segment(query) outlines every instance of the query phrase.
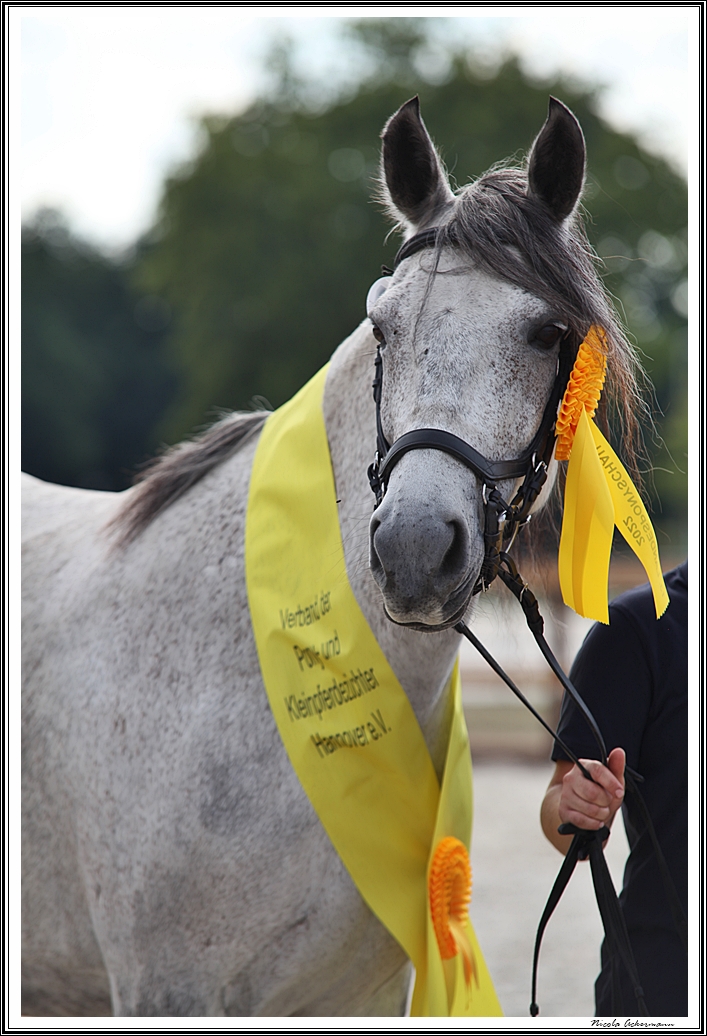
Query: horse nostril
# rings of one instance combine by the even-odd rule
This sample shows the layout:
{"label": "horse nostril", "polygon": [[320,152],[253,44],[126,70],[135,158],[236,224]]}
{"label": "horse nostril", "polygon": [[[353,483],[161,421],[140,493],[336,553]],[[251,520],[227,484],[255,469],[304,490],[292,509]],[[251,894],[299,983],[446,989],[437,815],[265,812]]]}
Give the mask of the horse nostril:
{"label": "horse nostril", "polygon": [[377,550],[375,542],[376,533],[381,525],[381,519],[374,515],[371,519],[369,535],[370,549],[370,554],[369,563],[371,572],[374,578],[381,588],[386,584],[387,578],[384,567]]}
{"label": "horse nostril", "polygon": [[449,582],[465,574],[468,562],[468,550],[469,542],[468,533],[464,523],[458,520],[447,521],[447,526],[451,533],[451,542],[444,555],[439,567],[439,575],[442,581]]}

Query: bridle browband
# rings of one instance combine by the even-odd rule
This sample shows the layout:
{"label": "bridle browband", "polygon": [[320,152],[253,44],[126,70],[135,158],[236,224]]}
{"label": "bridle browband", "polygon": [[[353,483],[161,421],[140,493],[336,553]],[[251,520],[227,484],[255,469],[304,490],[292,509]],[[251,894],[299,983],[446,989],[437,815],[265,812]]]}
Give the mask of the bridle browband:
{"label": "bridle browband", "polygon": [[[490,461],[464,440],[448,431],[434,428],[420,428],[405,432],[390,446],[383,429],[381,414],[383,367],[380,341],[376,351],[373,394],[376,410],[377,445],[375,458],[368,470],[369,482],[376,498],[376,508],[380,505],[385,494],[391,471],[405,454],[415,449],[433,449],[446,452],[469,468],[481,482],[485,511],[484,533],[485,551],[479,578],[473,589],[473,595],[486,589],[499,573],[503,545],[510,547],[520,527],[529,521],[532,507],[546,482],[548,469],[554,447],[557,410],[565,390],[575,357],[577,344],[575,335],[567,330],[561,341],[556,377],[538,429],[530,445],[519,458],[512,460]],[[440,228],[431,228],[414,236],[404,243],[394,259],[394,269],[405,259],[424,249],[437,246]],[[498,482],[519,479],[524,480],[509,505],[497,491]]]}
{"label": "bridle browband", "polygon": [[[607,765],[607,747],[594,717],[556,659],[544,637],[544,624],[535,596],[522,578],[508,552],[519,529],[529,521],[532,507],[545,484],[554,446],[557,411],[569,378],[579,343],[578,335],[569,329],[561,340],[556,377],[538,429],[529,447],[516,460],[490,461],[459,437],[443,429],[423,428],[407,431],[390,446],[382,428],[381,410],[383,365],[380,341],[376,352],[373,390],[376,412],[377,447],[375,457],[367,472],[377,509],[383,499],[392,469],[407,452],[417,449],[435,449],[448,453],[469,468],[481,482],[485,510],[484,537],[485,552],[480,574],[471,595],[484,591],[498,575],[520,603],[529,628],[549,666],[586,721],[596,741],[602,763]],[[606,826],[595,832],[562,823],[559,832],[574,836],[539,923],[534,949],[530,1014],[537,1016],[536,985],[540,945],[545,928],[579,859],[589,859],[612,968],[612,996],[615,1013],[624,1014],[618,987],[619,960],[627,971],[641,1015],[648,1013],[626,925],[603,852],[603,844],[611,833]],[[644,778],[626,766],[625,775],[627,788],[634,796],[655,853],[675,927],[687,953],[686,918],[646,806],[636,784]],[[459,616],[449,623],[433,627],[416,624],[403,624],[425,632],[439,631],[451,625],[468,640],[546,730],[588,780],[594,780],[582,763],[537,711]],[[401,246],[394,260],[394,269],[405,259],[426,248],[438,247],[440,228],[431,228],[413,236]],[[496,489],[499,481],[524,479],[509,505]]]}

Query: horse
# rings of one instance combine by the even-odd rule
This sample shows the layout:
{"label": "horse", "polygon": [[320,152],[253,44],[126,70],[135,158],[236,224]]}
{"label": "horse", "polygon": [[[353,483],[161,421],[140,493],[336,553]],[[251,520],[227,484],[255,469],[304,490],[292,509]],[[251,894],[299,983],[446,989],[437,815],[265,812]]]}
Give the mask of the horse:
{"label": "horse", "polygon": [[[168,450],[130,490],[116,494],[50,485],[25,475],[23,553],[23,985],[26,1013],[152,1016],[401,1016],[407,1009],[412,967],[398,944],[364,903],[290,766],[264,692],[249,615],[244,568],[244,525],[252,460],[267,413],[229,414],[201,436]],[[412,249],[370,296],[369,314],[332,355],[323,402],[348,577],[358,603],[411,703],[439,777],[450,729],[449,677],[459,648],[458,617],[471,615],[484,559],[485,486],[455,455],[436,448],[409,449],[398,458],[375,510],[367,475],[378,432],[370,379],[378,348],[383,377],[377,416],[389,442],[424,426],[462,438],[492,463],[522,456],[534,439],[555,385],[562,342],[577,348],[590,325],[602,326],[623,417],[634,413],[634,356],[600,280],[578,208],[585,175],[585,141],[575,116],[555,98],[524,165],[496,167],[454,193],[413,97],[390,118],[383,130],[380,189],[386,208],[407,242],[432,229],[431,246]],[[534,511],[548,499],[558,466],[552,460]],[[521,480],[507,475],[496,488],[510,500]]]}

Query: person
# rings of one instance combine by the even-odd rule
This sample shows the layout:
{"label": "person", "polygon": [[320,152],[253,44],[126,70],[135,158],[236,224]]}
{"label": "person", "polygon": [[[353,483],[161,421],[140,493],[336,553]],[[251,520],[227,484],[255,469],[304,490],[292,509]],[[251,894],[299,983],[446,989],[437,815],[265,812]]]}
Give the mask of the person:
{"label": "person", "polygon": [[[587,780],[556,743],[552,755],[556,766],[541,807],[541,824],[547,839],[565,854],[573,836],[558,834],[557,827],[565,821],[590,831],[610,826],[621,807],[630,849],[620,899],[649,1015],[683,1017],[687,1014],[687,956],[671,910],[653,846],[633,795],[625,793],[625,766],[639,773],[645,780],[638,785],[649,812],[685,917],[687,912],[687,561],[664,576],[671,603],[662,617],[657,620],[649,584],[620,595],[609,605],[610,625],[594,625],[580,648],[569,677],[596,719],[609,751],[606,767],[601,764],[594,736],[567,693],[563,701],[558,733],[591,774],[593,782]],[[602,968],[594,986],[597,1016],[614,1015],[609,961],[604,943],[601,958]],[[621,994],[624,1013],[638,1015],[638,1006],[626,971],[622,967]]]}

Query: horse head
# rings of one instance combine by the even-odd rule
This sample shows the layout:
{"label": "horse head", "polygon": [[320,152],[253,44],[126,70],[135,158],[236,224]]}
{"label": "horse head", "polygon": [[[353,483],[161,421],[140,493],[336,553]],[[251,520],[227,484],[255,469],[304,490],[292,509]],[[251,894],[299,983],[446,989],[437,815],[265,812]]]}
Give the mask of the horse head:
{"label": "horse head", "polygon": [[[561,349],[573,355],[592,323],[608,328],[609,340],[622,340],[576,211],[585,173],[585,145],[579,122],[563,104],[551,98],[548,118],[537,136],[524,169],[494,169],[454,194],[413,98],[390,119],[382,133],[382,188],[387,208],[404,229],[409,246],[403,245],[393,275],[375,283],[369,294],[368,311],[380,356],[379,440],[392,445],[415,429],[440,429],[469,445],[499,478],[484,478],[445,446],[402,449],[386,475],[370,525],[370,566],[391,620],[420,629],[445,629],[463,617],[480,580],[488,545],[488,495],[493,486],[502,502],[512,501],[524,479],[502,462],[530,458],[549,408],[556,411]],[[555,478],[552,457],[554,411],[551,415],[546,484],[532,506],[541,506]],[[497,507],[502,528],[504,511]]]}

